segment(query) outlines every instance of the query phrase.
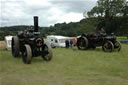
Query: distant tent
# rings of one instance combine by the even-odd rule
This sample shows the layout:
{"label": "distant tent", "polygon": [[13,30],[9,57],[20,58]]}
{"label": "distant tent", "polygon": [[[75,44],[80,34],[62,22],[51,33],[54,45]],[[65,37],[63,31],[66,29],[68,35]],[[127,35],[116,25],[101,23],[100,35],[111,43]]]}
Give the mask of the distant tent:
{"label": "distant tent", "polygon": [[14,36],[5,36],[6,48],[8,50],[12,49],[11,48],[11,44],[12,38]]}

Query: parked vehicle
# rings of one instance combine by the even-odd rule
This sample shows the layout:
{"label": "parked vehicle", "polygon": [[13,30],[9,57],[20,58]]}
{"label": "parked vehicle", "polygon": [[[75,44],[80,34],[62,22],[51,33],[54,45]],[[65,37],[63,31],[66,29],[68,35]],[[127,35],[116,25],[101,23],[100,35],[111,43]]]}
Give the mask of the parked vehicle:
{"label": "parked vehicle", "polygon": [[74,43],[74,45],[76,45],[76,41],[77,42],[75,38],[73,37],[68,37],[56,35],[50,35],[48,36],[47,37],[46,42],[48,43],[53,47],[66,47],[65,41],[67,40],[70,41],[72,40]]}
{"label": "parked vehicle", "polygon": [[47,41],[51,43],[51,45],[55,45],[57,47],[65,47],[66,45],[65,44],[65,40],[69,39],[69,37],[62,36],[54,35],[50,35],[48,36],[47,37]]}
{"label": "parked vehicle", "polygon": [[49,41],[44,41],[44,43],[49,45],[53,48],[56,48],[56,45],[53,43]]}

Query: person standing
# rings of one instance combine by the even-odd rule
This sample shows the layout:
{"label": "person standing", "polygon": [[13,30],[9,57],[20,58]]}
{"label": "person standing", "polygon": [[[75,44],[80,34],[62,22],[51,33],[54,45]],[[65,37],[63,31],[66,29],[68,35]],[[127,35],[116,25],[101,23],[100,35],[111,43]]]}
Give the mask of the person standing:
{"label": "person standing", "polygon": [[70,46],[73,50],[74,44],[73,40],[70,40]]}
{"label": "person standing", "polygon": [[65,40],[65,44],[66,48],[69,48],[69,40]]}

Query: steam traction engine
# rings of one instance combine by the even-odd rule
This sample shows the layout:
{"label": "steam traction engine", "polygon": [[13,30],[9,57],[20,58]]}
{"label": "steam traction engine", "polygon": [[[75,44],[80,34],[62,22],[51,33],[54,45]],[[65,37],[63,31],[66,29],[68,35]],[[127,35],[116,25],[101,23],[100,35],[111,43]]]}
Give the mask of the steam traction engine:
{"label": "steam traction engine", "polygon": [[32,29],[28,29],[23,32],[19,32],[18,35],[14,36],[12,39],[12,55],[15,57],[19,57],[21,53],[22,57],[22,59],[25,64],[30,64],[32,59],[32,57],[42,56],[43,60],[48,61],[50,61],[52,58],[52,52],[51,48],[48,44],[44,44],[44,40],[40,37],[39,36],[40,32],[38,32],[38,17],[36,16],[34,16],[34,30]]}
{"label": "steam traction engine", "polygon": [[93,48],[93,49],[97,47],[98,46],[102,46],[103,51],[108,52],[112,52],[114,50],[120,51],[121,47],[121,46],[120,42],[116,40],[116,37],[111,35],[107,35],[106,33],[102,32],[98,32],[94,33],[83,34],[78,38],[77,39],[77,45],[78,49],[83,50],[85,50],[89,48]]}

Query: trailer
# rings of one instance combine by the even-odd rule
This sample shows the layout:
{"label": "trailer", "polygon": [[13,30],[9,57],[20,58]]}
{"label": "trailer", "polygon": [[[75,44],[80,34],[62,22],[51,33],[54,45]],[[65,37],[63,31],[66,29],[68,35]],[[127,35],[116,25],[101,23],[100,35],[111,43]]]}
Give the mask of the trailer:
{"label": "trailer", "polygon": [[46,41],[50,43],[51,46],[60,47],[65,47],[65,40],[69,39],[69,37],[62,36],[56,35],[49,35],[48,37],[47,35],[47,40]]}

